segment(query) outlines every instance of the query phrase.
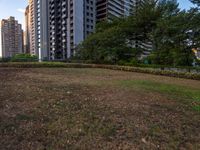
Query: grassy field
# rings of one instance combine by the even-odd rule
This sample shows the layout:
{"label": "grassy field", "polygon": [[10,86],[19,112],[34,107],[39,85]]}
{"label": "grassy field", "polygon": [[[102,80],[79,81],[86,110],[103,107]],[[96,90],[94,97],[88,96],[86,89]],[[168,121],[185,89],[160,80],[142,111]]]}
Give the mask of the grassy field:
{"label": "grassy field", "polygon": [[98,69],[48,68],[32,69],[0,68],[0,149],[18,150],[40,150],[85,149],[94,150],[141,149],[160,149],[169,150],[173,149],[190,150],[200,150],[200,81],[174,78],[138,73]]}

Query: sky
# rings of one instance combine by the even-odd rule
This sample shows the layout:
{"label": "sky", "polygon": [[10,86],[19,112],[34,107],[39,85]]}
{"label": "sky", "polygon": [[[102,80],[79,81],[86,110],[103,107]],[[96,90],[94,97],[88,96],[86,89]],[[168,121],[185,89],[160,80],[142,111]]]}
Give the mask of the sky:
{"label": "sky", "polygon": [[24,15],[24,11],[26,7],[28,4],[28,0],[0,0],[0,20],[5,19],[6,19],[10,16],[14,16],[19,22],[19,23],[23,25],[23,29],[24,27],[24,21],[25,23]]}
{"label": "sky", "polygon": [[[24,11],[26,7],[28,4],[28,0],[0,0],[0,20],[5,19],[6,19],[10,16],[14,16],[19,22],[19,23],[23,25],[23,29],[24,27],[24,21],[25,23],[24,15]],[[180,8],[184,9],[188,9],[193,5],[188,1],[190,0],[178,0],[178,1],[180,4]]]}

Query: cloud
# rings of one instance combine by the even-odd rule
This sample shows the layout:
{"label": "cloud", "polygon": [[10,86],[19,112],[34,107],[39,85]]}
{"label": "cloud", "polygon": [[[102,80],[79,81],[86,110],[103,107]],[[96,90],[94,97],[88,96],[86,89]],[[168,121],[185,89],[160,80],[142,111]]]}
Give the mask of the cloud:
{"label": "cloud", "polygon": [[22,9],[21,8],[17,9],[18,12],[25,13],[25,9]]}

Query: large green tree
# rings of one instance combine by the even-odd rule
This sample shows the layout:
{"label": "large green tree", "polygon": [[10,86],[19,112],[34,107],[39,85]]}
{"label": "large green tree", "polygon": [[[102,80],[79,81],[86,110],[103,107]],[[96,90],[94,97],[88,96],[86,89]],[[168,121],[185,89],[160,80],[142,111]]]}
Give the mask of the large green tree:
{"label": "large green tree", "polygon": [[112,22],[103,22],[97,25],[96,33],[91,35],[80,45],[80,49],[79,53],[80,59],[87,60],[91,60],[98,63],[115,63],[120,60],[125,58],[126,53],[131,53],[131,48],[127,47],[125,35],[121,26],[121,23],[125,20],[116,20],[111,23]]}
{"label": "large green tree", "polygon": [[191,2],[198,5],[199,7],[200,5],[200,0],[190,0]]}
{"label": "large green tree", "polygon": [[[136,34],[145,39],[137,39],[142,40],[147,39],[152,40],[153,48],[153,53],[149,57],[152,62],[158,64],[166,65],[181,66],[179,65],[189,66],[193,64],[194,56],[192,52],[192,48],[197,47],[199,38],[199,30],[198,19],[199,11],[196,9],[192,9],[188,12],[182,11],[178,8],[178,4],[176,0],[167,0],[153,1],[147,3],[145,8],[140,9],[146,11],[138,11],[138,15],[135,17],[144,18],[146,19],[139,19],[141,30],[139,34]],[[140,34],[146,35],[142,37]],[[143,24],[140,23],[143,22]]]}
{"label": "large green tree", "polygon": [[192,65],[194,58],[191,49],[194,48],[200,47],[200,26],[199,28],[200,20],[200,14],[198,8],[193,8],[188,11],[182,11],[178,8],[178,4],[176,0],[144,0],[134,6],[132,15],[130,17],[119,19],[115,19],[111,22],[101,22],[97,24],[96,32],[88,37],[79,47],[79,59],[88,60],[100,63],[116,63],[122,60],[128,62],[132,60],[132,59],[136,60],[140,58],[139,56],[146,51],[145,43],[151,43],[152,47],[152,54],[148,57],[151,62],[155,64],[170,65],[176,66],[183,65]]}

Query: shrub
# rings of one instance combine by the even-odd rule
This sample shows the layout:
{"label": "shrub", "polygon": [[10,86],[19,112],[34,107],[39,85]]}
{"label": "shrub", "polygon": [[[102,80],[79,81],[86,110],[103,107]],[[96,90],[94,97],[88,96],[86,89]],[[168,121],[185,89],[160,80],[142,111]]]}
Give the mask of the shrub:
{"label": "shrub", "polygon": [[20,62],[15,62],[13,63],[0,63],[0,67],[7,67],[26,68],[46,68],[44,67],[53,68],[97,68],[108,69],[125,71],[142,73],[146,73],[150,74],[166,76],[173,77],[191,79],[196,80],[200,80],[200,74],[196,73],[184,72],[180,72],[165,70],[150,68],[127,66],[110,65],[100,64],[90,64],[76,63],[72,63],[54,62],[45,62],[41,63],[35,62],[24,63]]}
{"label": "shrub", "polygon": [[12,58],[0,58],[0,62],[9,62],[11,59]]}
{"label": "shrub", "polygon": [[34,55],[26,54],[18,54],[14,55],[11,59],[11,62],[34,62],[38,61],[38,57]]}

